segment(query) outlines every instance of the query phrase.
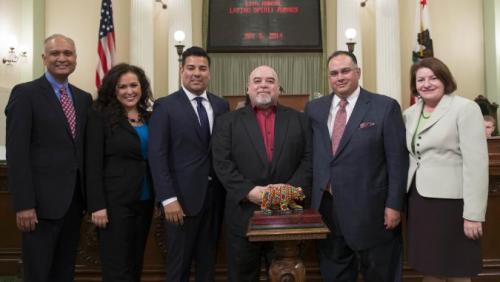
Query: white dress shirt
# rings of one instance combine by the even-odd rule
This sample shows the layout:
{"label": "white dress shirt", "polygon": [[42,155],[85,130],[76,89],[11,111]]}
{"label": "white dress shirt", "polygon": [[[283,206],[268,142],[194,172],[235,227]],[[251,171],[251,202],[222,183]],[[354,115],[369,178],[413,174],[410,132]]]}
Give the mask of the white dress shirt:
{"label": "white dress shirt", "polygon": [[208,116],[210,127],[210,133],[212,132],[213,126],[214,117],[213,116],[213,110],[208,98],[206,91],[205,91],[200,95],[196,95],[190,92],[185,88],[183,86],[183,89],[191,103],[192,106],[198,118],[199,123],[200,122],[197,107],[197,101],[194,99],[197,97],[202,97],[203,99],[202,103],[205,108],[206,111]]}
{"label": "white dress shirt", "polygon": [[[339,102],[342,100],[336,95],[334,95],[330,109],[328,118],[327,123],[328,128],[330,137],[331,137],[333,129],[333,125],[335,118],[336,115],[339,108]],[[346,99],[348,103],[346,106],[346,125],[352,113],[360,92],[360,87],[358,86],[356,90],[350,95]]]}

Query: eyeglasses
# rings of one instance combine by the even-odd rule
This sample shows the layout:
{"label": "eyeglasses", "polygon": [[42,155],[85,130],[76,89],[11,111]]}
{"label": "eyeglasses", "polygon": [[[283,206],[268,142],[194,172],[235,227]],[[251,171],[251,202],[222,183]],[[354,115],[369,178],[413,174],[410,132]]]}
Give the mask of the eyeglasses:
{"label": "eyeglasses", "polygon": [[351,74],[350,73],[359,68],[344,68],[340,70],[341,71],[335,70],[330,72],[329,75],[332,77],[336,77],[340,74],[345,75]]}

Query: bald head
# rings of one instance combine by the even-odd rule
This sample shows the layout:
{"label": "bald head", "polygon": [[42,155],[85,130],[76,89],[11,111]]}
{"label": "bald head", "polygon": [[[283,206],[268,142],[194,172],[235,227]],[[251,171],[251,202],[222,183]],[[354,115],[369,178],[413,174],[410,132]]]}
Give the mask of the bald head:
{"label": "bald head", "polygon": [[249,95],[252,106],[256,107],[260,109],[266,109],[276,105],[278,100],[279,92],[279,79],[277,74],[275,70],[269,66],[263,65],[256,68],[250,73],[247,86],[247,94]]}
{"label": "bald head", "polygon": [[56,40],[61,41],[61,40],[64,41],[73,46],[74,51],[75,49],[75,45],[74,41],[70,38],[62,34],[52,34],[44,40],[44,51],[46,55],[47,53],[47,48],[49,44]]}
{"label": "bald head", "polygon": [[249,81],[251,81],[254,76],[259,75],[263,72],[270,74],[277,80],[278,80],[278,76],[276,72],[272,67],[266,65],[262,65],[257,67],[250,73],[249,77]]}
{"label": "bald head", "polygon": [[63,35],[59,34],[54,34],[47,38],[44,42],[44,53],[42,57],[45,67],[46,65],[47,70],[58,82],[62,83],[67,81],[69,75],[75,70],[76,64],[76,54],[75,45],[73,40]]}

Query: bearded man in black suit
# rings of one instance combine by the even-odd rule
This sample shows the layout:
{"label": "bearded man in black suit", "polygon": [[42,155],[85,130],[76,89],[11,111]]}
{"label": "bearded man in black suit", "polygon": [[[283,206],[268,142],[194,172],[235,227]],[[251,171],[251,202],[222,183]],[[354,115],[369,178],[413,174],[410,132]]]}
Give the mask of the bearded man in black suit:
{"label": "bearded man in black suit", "polygon": [[262,193],[268,189],[267,185],[283,183],[308,189],[311,184],[311,141],[306,115],[277,103],[280,92],[279,80],[275,70],[268,66],[259,66],[250,73],[247,87],[250,103],[241,109],[224,115],[218,120],[213,137],[213,149],[214,169],[227,192],[225,210],[226,237],[229,281],[258,281],[262,256],[269,258],[273,246],[265,243],[250,243],[245,235],[250,218],[255,210],[260,208]]}

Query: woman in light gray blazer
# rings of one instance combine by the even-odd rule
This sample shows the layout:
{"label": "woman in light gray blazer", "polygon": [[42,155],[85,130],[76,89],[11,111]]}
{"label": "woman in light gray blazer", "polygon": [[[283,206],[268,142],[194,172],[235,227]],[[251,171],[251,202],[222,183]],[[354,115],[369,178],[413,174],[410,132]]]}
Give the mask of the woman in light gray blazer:
{"label": "woman in light gray blazer", "polygon": [[456,89],[454,78],[445,64],[436,58],[426,58],[411,67],[411,86],[412,94],[418,97],[418,102],[403,112],[407,131],[406,137],[410,161],[407,190],[408,194],[408,261],[411,266],[425,275],[424,281],[470,281],[469,277],[477,275],[481,270],[482,261],[479,238],[483,235],[482,223],[485,219],[488,189],[488,155],[482,115],[478,105],[472,101],[453,94]]}

